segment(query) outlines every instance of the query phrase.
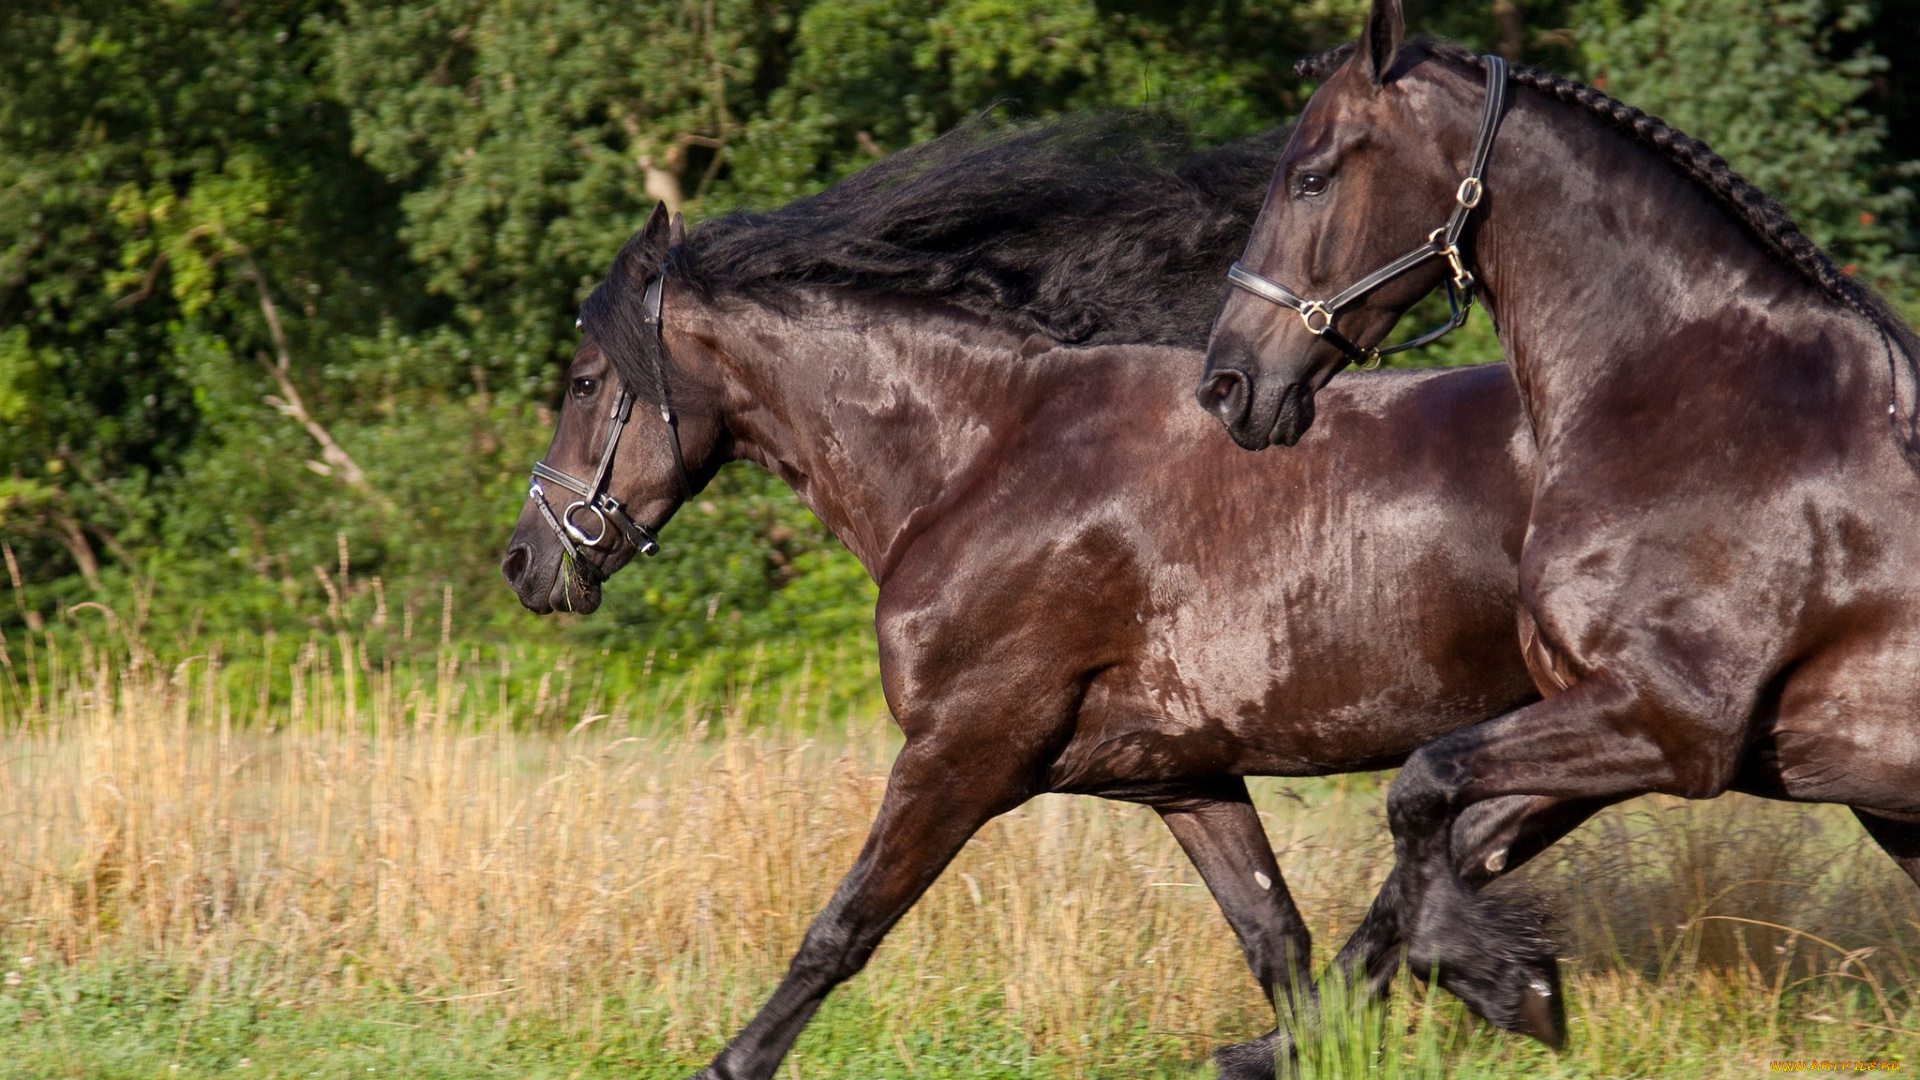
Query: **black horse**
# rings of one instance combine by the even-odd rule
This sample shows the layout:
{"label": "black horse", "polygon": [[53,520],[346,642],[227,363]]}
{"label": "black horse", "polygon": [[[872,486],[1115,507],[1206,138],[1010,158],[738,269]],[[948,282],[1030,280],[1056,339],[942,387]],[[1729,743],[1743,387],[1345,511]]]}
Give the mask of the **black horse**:
{"label": "black horse", "polygon": [[[590,299],[552,446],[502,567],[529,609],[592,611],[601,579],[625,562],[726,461],[753,460],[787,481],[879,583],[877,622],[884,692],[905,739],[868,841],[768,1003],[702,1076],[768,1078],[828,991],[855,971],[981,824],[1042,792],[1077,792],[1142,803],[1159,811],[1212,890],[1270,999],[1305,974],[1310,944],[1241,777],[1321,774],[1390,766],[1425,741],[1528,702],[1536,693],[1513,639],[1516,573],[1533,452],[1510,377],[1501,367],[1373,376],[1331,391],[1334,418],[1286,458],[1240,453],[1187,400],[1203,340],[1230,254],[1244,239],[1278,151],[1260,143],[1176,164],[1161,138],[1119,123],[995,135],[968,130],[886,160],[828,192],[769,215],[724,217],[686,236],[658,210]],[[1522,798],[1487,810],[1462,834],[1460,861],[1479,882],[1523,861],[1580,820],[1581,808]],[[1227,1076],[1271,1077],[1279,1036],[1222,1051]]]}
{"label": "black horse", "polygon": [[[1908,873],[1920,880],[1920,429],[1916,429],[1916,337],[1883,302],[1834,266],[1779,208],[1701,143],[1588,87],[1432,42],[1403,43],[1398,0],[1375,0],[1361,43],[1304,63],[1302,74],[1326,78],[1300,118],[1213,334],[1200,396],[1244,447],[1299,440],[1335,371],[1376,344],[1413,301],[1445,280],[1484,297],[1519,385],[1539,457],[1519,581],[1524,655],[1546,700],[1435,741],[1411,757],[1389,793],[1397,865],[1340,961],[1384,981],[1405,955],[1493,1022],[1559,1042],[1564,1036],[1551,945],[1526,918],[1475,895],[1461,882],[1447,842],[1463,812],[1519,794],[1596,807],[1653,791],[1701,799],[1732,789],[1788,800],[1846,804]],[[1358,297],[1340,296],[1425,238],[1431,256]],[[1475,176],[1476,148],[1491,144],[1483,178]],[[1295,305],[1304,294],[1347,302]],[[1432,231],[1457,214],[1463,229]]]}

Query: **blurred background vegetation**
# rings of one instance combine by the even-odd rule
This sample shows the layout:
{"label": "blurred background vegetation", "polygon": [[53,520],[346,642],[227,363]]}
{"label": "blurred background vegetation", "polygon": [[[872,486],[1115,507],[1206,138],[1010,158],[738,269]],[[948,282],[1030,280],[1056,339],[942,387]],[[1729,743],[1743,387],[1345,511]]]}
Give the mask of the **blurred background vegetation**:
{"label": "blurred background vegetation", "polygon": [[[1293,59],[1352,37],[1365,0],[716,0],[144,0],[50,0],[0,11],[0,529],[13,589],[0,629],[16,643],[72,632],[97,601],[179,656],[209,638],[307,639],[351,631],[390,656],[452,644],[600,654],[615,666],[841,665],[865,680],[872,588],[860,569],[778,482],[738,464],[666,529],[666,553],[615,578],[601,615],[536,622],[498,581],[496,564],[547,436],[578,303],[657,198],[699,220],[739,206],[777,206],[1003,100],[1017,116],[1143,103],[1175,111],[1211,138],[1234,138],[1285,121],[1312,90],[1290,74]],[[1409,2],[1410,25],[1593,81],[1703,137],[1787,205],[1840,260],[1908,305],[1919,287],[1911,185],[1920,161],[1920,1],[1520,0],[1448,4]],[[1483,321],[1425,362],[1470,362],[1498,356]]]}

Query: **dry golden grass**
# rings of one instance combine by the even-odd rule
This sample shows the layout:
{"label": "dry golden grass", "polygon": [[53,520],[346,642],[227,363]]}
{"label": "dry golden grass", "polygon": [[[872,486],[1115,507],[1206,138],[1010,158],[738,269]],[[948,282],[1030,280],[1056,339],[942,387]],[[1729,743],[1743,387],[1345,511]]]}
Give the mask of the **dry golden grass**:
{"label": "dry golden grass", "polygon": [[[310,1007],[376,997],[564,1018],[592,1039],[637,1026],[663,1055],[697,1061],[749,1017],[857,850],[883,789],[893,733],[883,716],[842,716],[824,729],[802,686],[768,705],[751,683],[720,700],[654,695],[652,713],[593,698],[551,727],[529,731],[520,702],[476,691],[452,648],[428,671],[362,668],[349,638],[305,651],[293,701],[240,722],[216,655],[164,667],[139,648],[95,649],[10,687],[0,777],[0,948],[67,966],[134,961],[160,966],[212,991]],[[1838,814],[1726,801],[1616,813],[1578,834],[1528,881],[1557,900],[1570,941],[1576,1036],[1600,1056],[1670,1053],[1674,1039],[1733,1037],[1742,1066],[1814,1045],[1859,1045],[1861,1055],[1914,1045],[1920,894]],[[1155,816],[1139,808],[1049,796],[989,825],[886,942],[869,971],[840,991],[872,1019],[863,1035],[913,1066],[907,1038],[936,1045],[991,1022],[1057,1075],[1126,1075],[1256,1033],[1271,1023],[1222,918]],[[1260,786],[1269,831],[1325,955],[1357,918],[1390,860],[1375,777]],[[1545,1060],[1515,1039],[1477,1034],[1449,1007],[1431,1017],[1457,1067],[1471,1058],[1494,1070]],[[791,722],[749,729],[743,717],[770,712]]]}

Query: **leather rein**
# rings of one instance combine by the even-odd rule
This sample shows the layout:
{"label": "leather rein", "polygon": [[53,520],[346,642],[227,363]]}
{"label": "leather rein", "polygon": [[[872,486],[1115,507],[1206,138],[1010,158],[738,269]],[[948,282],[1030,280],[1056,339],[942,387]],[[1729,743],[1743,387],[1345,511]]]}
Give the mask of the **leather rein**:
{"label": "leather rein", "polygon": [[[541,461],[534,464],[528,496],[556,535],[579,575],[591,585],[605,581],[610,575],[600,564],[585,557],[585,550],[597,550],[616,530],[642,555],[653,556],[660,550],[655,531],[637,523],[623,502],[608,491],[612,463],[636,398],[623,381],[610,414],[610,430],[592,479],[584,482]],[[682,499],[690,499],[694,489],[685,468],[682,448],[665,369],[665,349],[661,313],[665,269],[648,284],[643,303],[643,321],[653,330],[656,346],[654,366],[660,400],[660,416],[666,428]],[[549,503],[545,484],[552,484],[579,496],[557,514]],[[574,522],[577,514],[590,513],[597,526],[591,536]]]}
{"label": "leather rein", "polygon": [[[1467,224],[1485,194],[1484,174],[1503,113],[1507,89],[1507,68],[1503,58],[1489,54],[1482,58],[1486,65],[1486,103],[1480,130],[1467,174],[1456,190],[1453,209],[1445,224],[1429,235],[1425,243],[1372,272],[1329,300],[1307,300],[1281,284],[1234,263],[1227,274],[1231,284],[1298,314],[1309,333],[1334,345],[1352,361],[1364,367],[1374,367],[1386,356],[1428,345],[1463,325],[1474,301],[1476,283],[1458,246]],[[1436,258],[1446,258],[1452,274],[1446,285],[1451,319],[1445,324],[1414,339],[1386,348],[1361,349],[1333,327],[1338,314],[1378,287]]]}

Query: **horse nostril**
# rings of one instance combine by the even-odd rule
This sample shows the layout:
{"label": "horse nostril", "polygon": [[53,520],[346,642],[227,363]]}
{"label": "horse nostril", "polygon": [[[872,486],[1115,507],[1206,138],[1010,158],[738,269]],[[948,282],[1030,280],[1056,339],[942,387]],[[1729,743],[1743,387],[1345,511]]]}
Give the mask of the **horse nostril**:
{"label": "horse nostril", "polygon": [[518,545],[510,549],[502,562],[502,573],[508,583],[517,588],[521,577],[525,574],[531,559],[530,549],[524,545]]}
{"label": "horse nostril", "polygon": [[1196,395],[1200,405],[1231,428],[1244,418],[1250,403],[1246,376],[1229,368],[1216,373],[1202,383]]}

